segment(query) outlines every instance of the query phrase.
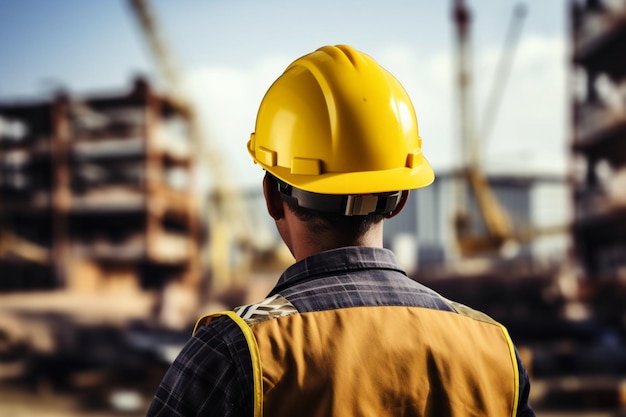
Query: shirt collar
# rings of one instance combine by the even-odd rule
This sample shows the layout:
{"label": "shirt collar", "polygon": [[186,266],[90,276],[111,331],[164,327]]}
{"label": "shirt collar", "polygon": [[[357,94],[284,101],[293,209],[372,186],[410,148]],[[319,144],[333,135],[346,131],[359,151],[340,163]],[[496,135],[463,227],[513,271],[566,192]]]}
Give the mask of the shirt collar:
{"label": "shirt collar", "polygon": [[388,249],[372,247],[360,247],[354,246],[328,250],[305,258],[291,266],[283,272],[271,294],[277,293],[284,288],[306,280],[308,281],[320,277],[344,274],[355,271],[367,269],[381,269],[394,270],[406,275],[405,271],[400,265],[394,253]]}

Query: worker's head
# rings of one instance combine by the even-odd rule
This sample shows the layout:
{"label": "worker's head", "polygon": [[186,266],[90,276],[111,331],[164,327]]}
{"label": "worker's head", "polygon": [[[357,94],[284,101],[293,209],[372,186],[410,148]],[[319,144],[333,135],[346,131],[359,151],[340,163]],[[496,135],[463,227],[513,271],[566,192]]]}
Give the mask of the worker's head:
{"label": "worker's head", "polygon": [[396,79],[369,56],[344,45],[323,47],[294,61],[270,87],[262,101],[257,117],[255,129],[248,143],[248,150],[252,157],[269,175],[267,182],[271,181],[289,207],[305,217],[318,214],[327,219],[342,219],[344,225],[351,216],[376,222],[397,212],[408,194],[406,190],[424,187],[433,181],[434,173],[422,154],[417,122],[413,106],[407,93]]}

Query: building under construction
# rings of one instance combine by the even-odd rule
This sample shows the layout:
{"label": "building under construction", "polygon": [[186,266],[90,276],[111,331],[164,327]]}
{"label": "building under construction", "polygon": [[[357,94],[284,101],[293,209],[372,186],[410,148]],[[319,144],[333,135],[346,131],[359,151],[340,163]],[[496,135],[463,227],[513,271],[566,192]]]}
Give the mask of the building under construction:
{"label": "building under construction", "polygon": [[33,103],[4,103],[0,105],[0,264],[0,290],[17,291],[56,288],[99,290],[108,286],[159,287],[169,280],[199,281],[198,253],[199,241],[196,195],[193,188],[193,162],[185,119],[166,98],[156,94],[146,82],[138,80],[129,94],[115,96],[75,98],[62,93],[48,101]]}
{"label": "building under construction", "polygon": [[592,310],[602,321],[615,326],[620,330],[622,337],[626,336],[626,313],[623,307],[626,294],[626,75],[626,1],[589,1],[572,3],[572,85],[576,87],[572,94],[572,183],[575,215],[573,238],[577,256],[590,301]]}
{"label": "building under construction", "polygon": [[48,101],[0,103],[0,317],[0,380],[13,378],[24,379],[34,386],[70,387],[97,405],[110,406],[106,397],[117,384],[131,384],[134,390],[143,387],[148,395],[160,377],[150,373],[167,362],[168,341],[175,340],[177,347],[186,339],[189,316],[197,314],[195,302],[180,288],[198,288],[201,280],[198,199],[193,180],[194,160],[188,132],[187,119],[168,98],[158,94],[143,80],[137,80],[129,93],[78,97],[60,93]]}

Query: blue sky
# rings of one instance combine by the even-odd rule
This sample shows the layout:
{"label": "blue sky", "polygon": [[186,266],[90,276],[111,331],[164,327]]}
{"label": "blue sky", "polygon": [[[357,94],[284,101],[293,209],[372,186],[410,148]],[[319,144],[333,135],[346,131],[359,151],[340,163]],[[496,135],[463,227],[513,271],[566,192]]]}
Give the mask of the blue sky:
{"label": "blue sky", "polygon": [[[185,84],[202,112],[211,143],[217,147],[237,173],[236,177],[244,185],[254,184],[260,176],[258,168],[251,164],[245,151],[245,143],[254,126],[255,113],[263,94],[270,84],[292,60],[325,44],[347,43],[373,56],[405,85],[415,104],[426,154],[436,168],[445,169],[453,166],[456,139],[453,75],[453,29],[450,18],[452,1],[412,0],[321,0],[315,1],[261,0],[201,0],[189,1],[153,0],[152,4],[184,76]],[[0,102],[40,98],[61,86],[78,95],[111,90],[123,92],[136,74],[143,73],[154,79],[159,77],[126,0],[1,0],[0,5]],[[524,22],[522,36],[493,133],[483,153],[487,170],[564,172],[567,153],[566,53],[566,0],[525,0],[529,12]],[[481,115],[513,8],[517,0],[466,0],[473,13],[473,41],[475,78],[476,114]]]}

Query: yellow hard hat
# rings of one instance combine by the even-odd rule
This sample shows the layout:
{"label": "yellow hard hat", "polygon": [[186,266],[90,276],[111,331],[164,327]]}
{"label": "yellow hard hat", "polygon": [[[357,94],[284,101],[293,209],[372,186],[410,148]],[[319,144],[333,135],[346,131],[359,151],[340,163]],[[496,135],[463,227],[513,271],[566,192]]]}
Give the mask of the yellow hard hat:
{"label": "yellow hard hat", "polygon": [[323,194],[368,194],[420,188],[430,184],[434,178],[433,170],[423,155],[414,108],[407,93],[397,79],[369,56],[345,45],[323,47],[294,61],[272,85],[264,96],[257,115],[255,130],[247,144],[248,150],[254,161],[279,180],[304,191]]}

